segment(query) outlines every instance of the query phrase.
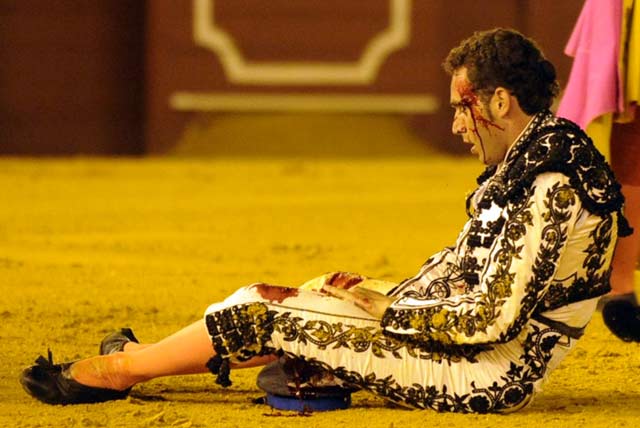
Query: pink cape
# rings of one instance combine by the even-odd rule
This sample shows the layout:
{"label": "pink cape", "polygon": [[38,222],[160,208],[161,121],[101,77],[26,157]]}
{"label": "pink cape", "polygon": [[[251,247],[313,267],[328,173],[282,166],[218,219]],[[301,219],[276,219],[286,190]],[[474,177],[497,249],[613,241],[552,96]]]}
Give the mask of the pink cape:
{"label": "pink cape", "polygon": [[580,15],[565,50],[566,55],[574,57],[574,61],[567,86],[557,112],[558,116],[572,120],[584,128],[597,117],[610,112],[621,112],[624,108],[622,79],[619,73],[619,61],[622,15],[622,1],[602,0],[586,0]]}

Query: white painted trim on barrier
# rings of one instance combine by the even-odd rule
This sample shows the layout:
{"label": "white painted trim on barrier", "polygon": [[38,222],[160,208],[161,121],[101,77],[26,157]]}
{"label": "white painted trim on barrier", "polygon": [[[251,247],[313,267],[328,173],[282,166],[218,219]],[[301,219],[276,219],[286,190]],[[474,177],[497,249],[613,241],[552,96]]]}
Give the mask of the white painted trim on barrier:
{"label": "white painted trim on barrier", "polygon": [[231,35],[216,25],[214,15],[214,0],[193,0],[193,33],[196,44],[207,48],[217,54],[229,82],[240,84],[281,85],[329,85],[333,84],[348,85],[362,85],[372,83],[377,76],[381,66],[390,54],[408,44],[410,35],[411,19],[411,0],[389,0],[390,22],[386,29],[372,38],[366,46],[363,53],[357,62],[251,62],[244,59]]}
{"label": "white painted trim on barrier", "polygon": [[426,94],[414,95],[401,95],[397,94],[381,95],[356,94],[352,95],[344,94],[283,94],[196,93],[192,92],[177,92],[171,95],[169,102],[170,107],[178,111],[241,112],[279,112],[283,111],[341,113],[347,112],[362,113],[402,113],[406,114],[427,113],[435,113],[439,107],[438,99],[434,96]]}

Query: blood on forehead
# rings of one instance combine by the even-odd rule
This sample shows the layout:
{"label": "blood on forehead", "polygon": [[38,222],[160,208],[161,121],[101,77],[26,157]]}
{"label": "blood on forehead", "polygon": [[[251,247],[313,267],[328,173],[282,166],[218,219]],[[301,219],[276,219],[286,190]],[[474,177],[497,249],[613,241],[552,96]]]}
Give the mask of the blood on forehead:
{"label": "blood on forehead", "polygon": [[462,103],[468,107],[475,106],[479,106],[479,99],[473,90],[472,84],[465,78],[457,78],[455,84],[455,88],[459,95]]}
{"label": "blood on forehead", "polygon": [[480,101],[478,96],[475,92],[471,83],[467,78],[458,78],[455,83],[455,88],[459,95],[461,104],[466,107],[469,108],[474,127],[473,132],[477,137],[481,139],[477,129],[477,125],[480,124],[490,133],[492,127],[503,132],[505,128],[500,126],[493,121],[484,116],[480,107]]}

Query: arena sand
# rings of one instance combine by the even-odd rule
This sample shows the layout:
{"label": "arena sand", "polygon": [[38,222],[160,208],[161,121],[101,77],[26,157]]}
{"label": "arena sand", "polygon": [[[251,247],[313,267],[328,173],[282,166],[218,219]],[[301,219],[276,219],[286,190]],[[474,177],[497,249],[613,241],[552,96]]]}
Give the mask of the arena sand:
{"label": "arena sand", "polygon": [[418,160],[299,160],[291,159],[251,160],[230,158],[196,161],[189,159],[62,159],[52,160],[0,159],[0,309],[2,352],[0,371],[0,427],[327,427],[473,427],[496,426],[523,427],[638,427],[640,422],[640,345],[623,343],[610,336],[597,313],[577,348],[550,378],[544,390],[527,410],[507,416],[438,414],[432,411],[411,411],[388,407],[382,400],[363,392],[356,393],[350,410],[299,416],[277,412],[251,402],[262,395],[255,385],[257,370],[234,371],[232,388],[221,390],[210,375],[160,379],[135,387],[128,400],[93,405],[63,406],[42,405],[25,394],[18,383],[19,372],[50,347],[57,362],[93,355],[102,336],[118,327],[131,326],[142,341],[155,341],[200,318],[207,305],[221,299],[240,286],[259,281],[291,285],[331,270],[347,270],[396,281],[411,275],[430,254],[453,241],[464,219],[463,197],[473,186],[480,167],[475,160],[433,156]]}

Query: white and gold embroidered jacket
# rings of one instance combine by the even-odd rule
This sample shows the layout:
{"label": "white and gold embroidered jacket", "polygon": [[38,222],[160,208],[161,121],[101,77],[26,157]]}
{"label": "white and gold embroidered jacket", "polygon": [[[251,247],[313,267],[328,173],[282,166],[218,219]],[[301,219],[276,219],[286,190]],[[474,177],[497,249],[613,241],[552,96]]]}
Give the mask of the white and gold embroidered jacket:
{"label": "white and gold embroidered jacket", "polygon": [[545,112],[537,115],[499,167],[490,167],[480,179],[481,185],[468,200],[469,218],[453,247],[445,249],[428,260],[414,277],[404,281],[389,294],[397,298],[385,313],[382,322],[385,334],[414,341],[448,346],[505,343],[517,337],[531,318],[553,326],[569,336],[579,336],[595,308],[597,298],[609,291],[610,265],[620,226],[621,236],[630,232],[620,211],[624,201],[605,161],[582,132],[572,124]]}

